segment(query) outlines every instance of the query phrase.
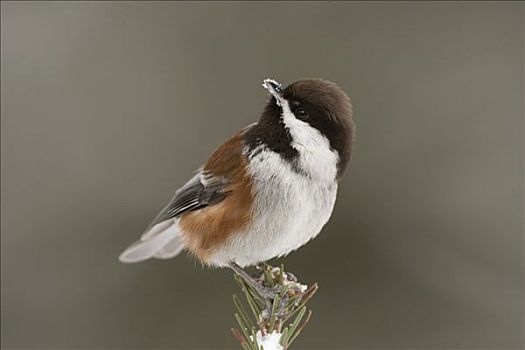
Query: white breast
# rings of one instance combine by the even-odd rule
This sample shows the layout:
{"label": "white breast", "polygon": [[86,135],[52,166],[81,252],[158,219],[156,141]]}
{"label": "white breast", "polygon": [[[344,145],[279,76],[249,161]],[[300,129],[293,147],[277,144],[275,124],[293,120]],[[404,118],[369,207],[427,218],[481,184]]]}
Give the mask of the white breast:
{"label": "white breast", "polygon": [[272,258],[285,255],[303,245],[318,234],[330,217],[335,203],[337,188],[336,178],[338,154],[330,149],[328,141],[320,132],[305,123],[287,115],[286,105],[283,114],[284,123],[289,129],[294,141],[292,145],[299,151],[296,169],[277,153],[265,148],[260,149],[250,161],[249,172],[253,179],[254,189],[254,208],[252,224],[244,231],[233,235],[229,241],[211,257],[211,264],[223,266],[233,261],[242,266],[253,265]]}

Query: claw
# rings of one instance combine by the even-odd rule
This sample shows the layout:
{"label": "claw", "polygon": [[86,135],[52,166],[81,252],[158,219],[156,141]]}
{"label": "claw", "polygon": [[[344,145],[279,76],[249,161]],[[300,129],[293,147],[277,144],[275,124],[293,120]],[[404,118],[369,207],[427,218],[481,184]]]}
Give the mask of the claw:
{"label": "claw", "polygon": [[295,282],[296,284],[298,280],[296,276],[289,272],[286,272],[287,277],[288,281]]}

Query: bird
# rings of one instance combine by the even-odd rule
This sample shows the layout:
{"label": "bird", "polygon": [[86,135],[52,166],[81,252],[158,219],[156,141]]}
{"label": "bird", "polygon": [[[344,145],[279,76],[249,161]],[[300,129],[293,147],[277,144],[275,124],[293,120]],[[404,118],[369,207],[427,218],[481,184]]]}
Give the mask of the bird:
{"label": "bird", "polygon": [[213,267],[229,267],[264,294],[244,268],[262,263],[273,258],[285,256],[315,238],[330,218],[335,204],[339,182],[350,161],[355,135],[353,109],[350,98],[336,83],[322,79],[300,79],[285,86],[273,79],[267,78],[262,84],[270,96],[258,121],[246,127],[228,139],[215,150],[194,176],[175,192],[173,197],[154,219],[139,239],[125,250],[118,258],[122,263],[133,263],[151,259],[169,259],[186,250],[206,265]]}

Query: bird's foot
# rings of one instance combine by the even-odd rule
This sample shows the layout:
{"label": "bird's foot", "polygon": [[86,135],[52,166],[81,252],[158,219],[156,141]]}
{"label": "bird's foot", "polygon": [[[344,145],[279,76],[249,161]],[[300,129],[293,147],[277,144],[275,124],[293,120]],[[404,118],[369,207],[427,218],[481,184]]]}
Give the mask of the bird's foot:
{"label": "bird's foot", "polygon": [[[286,305],[289,299],[288,293],[282,293],[282,286],[278,285],[271,287],[265,286],[260,282],[251,276],[238,265],[234,263],[230,263],[230,268],[250,286],[255,290],[260,297],[264,300],[266,307],[262,314],[271,315],[274,310],[275,310],[274,314],[279,317],[284,316]],[[263,270],[267,265],[257,266],[257,270]],[[274,306],[276,300],[278,301],[278,305]]]}
{"label": "bird's foot", "polygon": [[288,302],[289,298],[288,293],[282,293],[282,287],[278,286],[272,288],[263,286],[259,284],[261,289],[257,291],[261,297],[264,301],[266,306],[262,313],[263,317],[268,319],[272,314],[279,319],[280,318],[284,318],[286,315],[286,306]]}

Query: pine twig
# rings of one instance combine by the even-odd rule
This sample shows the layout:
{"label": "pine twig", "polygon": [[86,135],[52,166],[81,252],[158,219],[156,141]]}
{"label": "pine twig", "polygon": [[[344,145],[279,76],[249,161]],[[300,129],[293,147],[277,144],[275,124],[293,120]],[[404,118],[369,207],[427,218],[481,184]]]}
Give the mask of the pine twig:
{"label": "pine twig", "polygon": [[[235,316],[240,330],[232,327],[232,333],[244,350],[287,350],[292,343],[298,336],[310,320],[312,312],[305,306],[318,289],[317,282],[308,287],[299,283],[293,275],[285,272],[283,265],[275,267],[265,264],[259,276],[254,277],[263,287],[272,288],[278,293],[276,297],[269,306],[265,299],[260,296],[254,288],[237,275],[233,276],[239,285],[244,296],[244,302],[236,295],[232,296],[236,312]],[[252,313],[247,312],[248,308]]]}

